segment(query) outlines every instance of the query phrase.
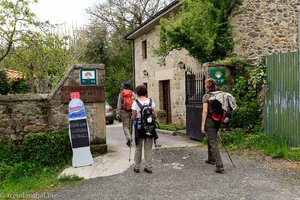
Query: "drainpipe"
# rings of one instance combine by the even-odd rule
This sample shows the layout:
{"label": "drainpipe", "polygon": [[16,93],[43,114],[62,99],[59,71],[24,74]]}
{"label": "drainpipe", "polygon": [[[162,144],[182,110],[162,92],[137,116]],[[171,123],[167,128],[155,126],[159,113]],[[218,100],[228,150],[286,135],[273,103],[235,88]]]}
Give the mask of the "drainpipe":
{"label": "drainpipe", "polygon": [[300,52],[300,5],[297,6],[298,16],[298,49]]}

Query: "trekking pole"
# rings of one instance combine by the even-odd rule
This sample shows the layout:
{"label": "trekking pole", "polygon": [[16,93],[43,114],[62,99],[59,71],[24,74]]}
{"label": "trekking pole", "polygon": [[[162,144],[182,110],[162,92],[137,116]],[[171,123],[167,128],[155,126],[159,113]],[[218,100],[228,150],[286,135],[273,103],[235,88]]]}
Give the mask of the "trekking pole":
{"label": "trekking pole", "polygon": [[[133,122],[132,124],[131,114],[129,115],[130,117],[130,129],[129,127],[131,137],[132,139],[132,128]],[[129,149],[130,147],[129,154],[129,163],[131,160],[131,153],[132,141],[130,141]]]}
{"label": "trekking pole", "polygon": [[223,147],[224,147],[225,150],[234,168],[235,168],[235,166],[229,153],[226,147],[221,138],[220,134],[218,132],[218,135]]}

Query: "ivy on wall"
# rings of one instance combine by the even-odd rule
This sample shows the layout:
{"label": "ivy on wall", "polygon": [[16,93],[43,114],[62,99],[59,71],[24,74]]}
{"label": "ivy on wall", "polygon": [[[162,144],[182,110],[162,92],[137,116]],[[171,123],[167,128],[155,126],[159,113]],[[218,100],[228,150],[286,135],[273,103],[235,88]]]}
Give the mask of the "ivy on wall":
{"label": "ivy on wall", "polygon": [[228,53],[232,52],[234,45],[232,34],[231,26],[229,22],[229,17],[233,15],[237,11],[243,0],[225,0],[221,1],[217,0],[186,0],[181,2],[182,6],[182,10],[168,18],[161,19],[159,27],[157,27],[160,33],[160,44],[159,48],[155,49],[154,53],[161,58],[161,62],[163,63],[165,58],[172,50],[186,48],[192,57],[196,58],[199,62],[203,63],[225,58]]}

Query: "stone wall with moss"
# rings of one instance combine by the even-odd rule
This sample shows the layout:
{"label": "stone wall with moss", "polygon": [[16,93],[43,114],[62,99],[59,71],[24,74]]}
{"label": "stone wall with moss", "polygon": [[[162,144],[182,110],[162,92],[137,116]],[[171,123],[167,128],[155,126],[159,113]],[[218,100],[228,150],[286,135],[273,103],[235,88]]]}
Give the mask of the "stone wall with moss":
{"label": "stone wall with moss", "polygon": [[297,27],[298,21],[297,7],[300,3],[298,0],[245,0],[243,5],[240,9],[241,13],[237,15],[230,21],[233,26],[233,33],[236,44],[234,53],[251,58],[256,58],[263,55],[269,55],[275,53],[284,53],[294,51],[296,51],[298,47],[297,35],[298,35]]}
{"label": "stone wall with moss", "polygon": [[[68,104],[62,103],[62,93],[61,88],[64,86],[75,86],[79,85],[79,71],[84,68],[89,69],[96,69],[97,73],[97,85],[104,86],[104,65],[75,65],[68,70],[60,82],[52,92],[48,94],[36,94],[14,95],[0,95],[0,141],[7,140],[20,141],[28,132],[38,132],[51,131],[63,128],[68,128]],[[92,141],[97,138],[97,143],[106,144],[105,112],[105,101],[98,106],[95,106],[95,103],[85,103],[85,107],[87,111],[88,122]],[[95,130],[94,124],[94,120],[99,120],[101,125],[100,130]],[[100,119],[95,117],[96,109],[99,109],[100,106],[101,112]],[[97,135],[94,133],[98,132]]]}

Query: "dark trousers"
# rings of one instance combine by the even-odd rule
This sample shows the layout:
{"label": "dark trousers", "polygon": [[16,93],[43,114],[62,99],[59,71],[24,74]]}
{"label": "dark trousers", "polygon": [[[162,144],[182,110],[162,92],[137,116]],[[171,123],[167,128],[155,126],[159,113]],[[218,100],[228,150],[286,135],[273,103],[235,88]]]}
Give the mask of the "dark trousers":
{"label": "dark trousers", "polygon": [[205,127],[208,139],[208,160],[216,162],[217,169],[218,168],[223,168],[223,165],[222,158],[221,158],[218,146],[218,132],[220,125],[215,122],[212,119],[208,118],[206,122],[206,123]]}

